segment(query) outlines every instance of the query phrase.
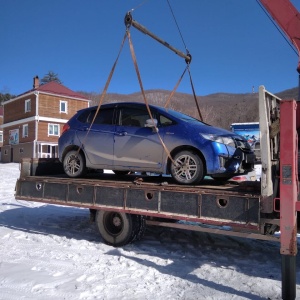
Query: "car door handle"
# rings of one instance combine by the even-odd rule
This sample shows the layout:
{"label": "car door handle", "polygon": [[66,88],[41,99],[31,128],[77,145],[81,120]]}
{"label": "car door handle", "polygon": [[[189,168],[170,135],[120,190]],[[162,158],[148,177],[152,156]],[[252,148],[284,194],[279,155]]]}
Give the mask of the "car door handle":
{"label": "car door handle", "polygon": [[120,131],[115,133],[117,134],[115,135],[122,136],[126,136],[127,134],[127,132],[125,131]]}
{"label": "car door handle", "polygon": [[[84,131],[99,132],[99,129],[92,126],[93,127],[89,126],[86,126],[82,127],[83,132]],[[102,131],[100,132],[104,132],[106,131]]]}

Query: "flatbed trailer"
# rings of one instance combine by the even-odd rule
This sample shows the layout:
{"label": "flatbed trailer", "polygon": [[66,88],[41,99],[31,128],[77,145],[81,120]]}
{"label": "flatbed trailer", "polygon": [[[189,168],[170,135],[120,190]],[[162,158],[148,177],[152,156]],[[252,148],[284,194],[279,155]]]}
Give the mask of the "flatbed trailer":
{"label": "flatbed trailer", "polygon": [[[16,186],[16,197],[21,200],[49,203],[53,204],[89,208],[92,213],[96,210],[112,211],[145,216],[147,224],[158,225],[179,226],[166,221],[178,220],[195,222],[221,226],[220,230],[213,231],[228,234],[234,230],[236,235],[266,239],[279,240],[269,235],[263,236],[272,224],[279,224],[279,219],[274,218],[268,220],[262,217],[260,213],[261,200],[260,187],[260,182],[228,183],[215,181],[211,179],[205,180],[201,186],[193,186],[177,185],[173,183],[171,178],[160,176],[142,176],[137,174],[120,176],[105,173],[101,174],[93,173],[88,177],[83,179],[74,179],[66,177],[63,173],[62,165],[57,159],[23,159],[21,166],[21,174]],[[193,229],[195,226],[184,225],[184,227]],[[202,228],[203,232],[210,228]]]}

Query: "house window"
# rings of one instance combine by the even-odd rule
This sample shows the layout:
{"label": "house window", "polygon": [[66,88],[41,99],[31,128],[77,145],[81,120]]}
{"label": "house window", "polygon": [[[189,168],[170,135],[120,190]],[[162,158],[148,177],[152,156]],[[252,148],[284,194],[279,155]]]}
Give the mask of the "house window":
{"label": "house window", "polygon": [[31,110],[31,100],[29,99],[27,100],[25,100],[25,112],[30,112]]}
{"label": "house window", "polygon": [[48,124],[48,136],[59,136],[60,134],[60,126],[57,124]]}
{"label": "house window", "polygon": [[22,136],[23,138],[28,137],[28,124],[24,124],[26,125],[23,125]]}
{"label": "house window", "polygon": [[68,107],[67,103],[68,105],[67,101],[60,101],[60,113],[67,113],[67,110],[68,108],[67,105]]}
{"label": "house window", "polygon": [[0,143],[3,143],[3,132],[0,132]]}

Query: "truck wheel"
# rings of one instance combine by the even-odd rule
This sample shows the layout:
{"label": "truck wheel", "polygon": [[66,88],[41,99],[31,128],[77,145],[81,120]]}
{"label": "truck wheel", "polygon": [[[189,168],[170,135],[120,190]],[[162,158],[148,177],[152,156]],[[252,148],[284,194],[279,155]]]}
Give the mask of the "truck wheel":
{"label": "truck wheel", "polygon": [[203,163],[200,157],[195,153],[191,151],[181,151],[175,155],[174,159],[176,166],[171,162],[171,174],[173,178],[177,183],[182,184],[194,184],[198,183],[202,180],[204,176],[204,172]]}
{"label": "truck wheel", "polygon": [[109,245],[117,247],[125,245],[130,243],[141,238],[144,232],[145,228],[145,221],[143,216],[128,214],[121,212],[107,211],[97,210],[96,221],[100,233],[105,242]]}
{"label": "truck wheel", "polygon": [[63,163],[64,170],[66,174],[70,177],[74,178],[81,177],[85,174],[86,171],[85,160],[82,153],[74,150],[72,150],[67,153],[64,158]]}

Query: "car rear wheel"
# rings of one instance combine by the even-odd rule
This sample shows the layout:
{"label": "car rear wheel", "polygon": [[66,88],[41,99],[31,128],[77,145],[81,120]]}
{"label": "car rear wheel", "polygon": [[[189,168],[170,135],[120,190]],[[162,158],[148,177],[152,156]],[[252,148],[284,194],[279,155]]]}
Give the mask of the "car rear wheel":
{"label": "car rear wheel", "polygon": [[63,165],[65,173],[70,177],[74,178],[78,177],[82,177],[86,172],[86,168],[85,161],[83,154],[75,150],[72,150],[66,154],[63,161]]}
{"label": "car rear wheel", "polygon": [[174,159],[175,165],[173,162],[171,165],[171,174],[173,178],[177,183],[182,184],[194,184],[198,183],[203,179],[204,175],[204,171],[202,159],[199,156],[199,155],[192,151],[181,151],[175,155]]}

